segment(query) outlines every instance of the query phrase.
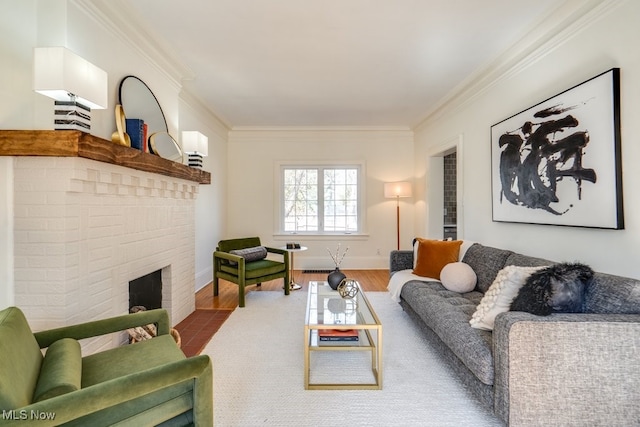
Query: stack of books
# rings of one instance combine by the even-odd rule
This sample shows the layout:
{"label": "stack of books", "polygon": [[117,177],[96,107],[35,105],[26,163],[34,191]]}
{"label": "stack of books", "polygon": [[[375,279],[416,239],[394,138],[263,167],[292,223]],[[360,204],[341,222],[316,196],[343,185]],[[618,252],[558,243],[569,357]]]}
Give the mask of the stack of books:
{"label": "stack of books", "polygon": [[359,337],[358,330],[354,329],[339,330],[337,329],[318,329],[318,334],[320,341],[358,341]]}
{"label": "stack of books", "polygon": [[144,120],[140,119],[132,119],[126,118],[126,133],[130,136],[131,142],[131,147],[140,150],[144,152],[149,152],[147,142],[147,137],[148,127]]}

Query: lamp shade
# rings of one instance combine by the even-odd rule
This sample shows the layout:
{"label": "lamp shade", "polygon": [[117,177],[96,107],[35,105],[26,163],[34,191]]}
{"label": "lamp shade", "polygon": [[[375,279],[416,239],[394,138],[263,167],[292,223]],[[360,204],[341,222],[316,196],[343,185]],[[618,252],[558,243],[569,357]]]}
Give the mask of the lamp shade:
{"label": "lamp shade", "polygon": [[394,182],[390,183],[384,183],[384,198],[406,198],[412,196],[412,186],[410,182]]}
{"label": "lamp shade", "polygon": [[70,101],[70,94],[76,97],[75,101],[91,109],[106,109],[108,105],[108,96],[107,73],[64,47],[40,47],[34,49],[34,63],[33,90],[58,101]]}
{"label": "lamp shade", "polygon": [[197,154],[204,157],[208,156],[208,137],[197,131],[182,131],[182,147],[184,152],[188,154]]}

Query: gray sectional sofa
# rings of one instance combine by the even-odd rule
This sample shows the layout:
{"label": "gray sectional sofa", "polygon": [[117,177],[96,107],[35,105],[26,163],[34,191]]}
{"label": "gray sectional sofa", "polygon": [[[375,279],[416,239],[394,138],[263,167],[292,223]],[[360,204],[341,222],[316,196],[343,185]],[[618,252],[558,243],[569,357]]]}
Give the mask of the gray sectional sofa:
{"label": "gray sectional sofa", "polygon": [[[400,288],[400,304],[463,382],[466,388],[510,426],[640,426],[640,281],[596,272],[585,294],[584,313],[555,313],[549,316],[537,316],[522,312],[508,312],[497,315],[493,332],[472,328],[469,322],[478,304],[500,270],[507,265],[530,266],[549,265],[553,262],[475,243],[464,252],[462,261],[470,265],[477,275],[477,284],[472,292],[462,294],[450,291],[436,281],[410,280]],[[390,256],[390,274],[413,268],[413,251],[393,251]]]}

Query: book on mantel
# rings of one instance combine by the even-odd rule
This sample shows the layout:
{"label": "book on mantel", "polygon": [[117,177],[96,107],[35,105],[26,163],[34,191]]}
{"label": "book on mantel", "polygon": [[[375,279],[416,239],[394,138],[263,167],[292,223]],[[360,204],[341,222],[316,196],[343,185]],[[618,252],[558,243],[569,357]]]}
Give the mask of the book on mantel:
{"label": "book on mantel", "polygon": [[354,329],[348,329],[344,330],[336,329],[319,329],[318,334],[320,341],[358,341],[359,337],[358,330]]}
{"label": "book on mantel", "polygon": [[144,126],[145,124],[143,120],[139,119],[131,119],[127,118],[125,121],[126,125],[126,132],[129,136],[131,141],[131,147],[139,150],[144,151],[145,133]]}

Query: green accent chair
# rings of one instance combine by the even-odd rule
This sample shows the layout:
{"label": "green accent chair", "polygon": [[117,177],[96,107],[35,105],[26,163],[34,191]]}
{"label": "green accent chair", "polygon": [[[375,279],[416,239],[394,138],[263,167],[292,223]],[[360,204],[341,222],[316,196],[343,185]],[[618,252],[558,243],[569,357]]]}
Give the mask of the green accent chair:
{"label": "green accent chair", "polygon": [[[186,358],[170,334],[169,317],[165,309],[151,310],[65,327],[33,333],[22,311],[14,306],[0,311],[0,426],[141,426],[145,425],[182,426],[186,425],[213,426],[212,363],[207,355]],[[151,323],[157,324],[158,336],[138,343],[125,345],[82,357],[78,340],[121,331]]]}
{"label": "green accent chair", "polygon": [[287,251],[275,248],[265,247],[267,255],[270,253],[283,258],[282,261],[265,258],[256,260],[246,259],[242,256],[231,253],[233,251],[249,250],[253,248],[258,248],[262,246],[259,237],[251,237],[225,240],[220,240],[216,249],[213,254],[213,280],[214,296],[219,295],[219,278],[237,284],[239,288],[238,301],[238,307],[245,307],[245,287],[254,284],[260,286],[263,282],[280,278],[284,278],[284,295],[290,295],[289,264],[289,257]]}

